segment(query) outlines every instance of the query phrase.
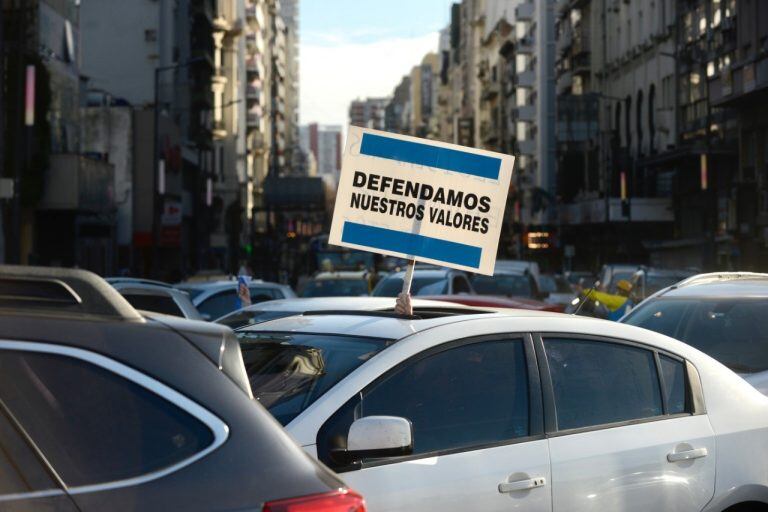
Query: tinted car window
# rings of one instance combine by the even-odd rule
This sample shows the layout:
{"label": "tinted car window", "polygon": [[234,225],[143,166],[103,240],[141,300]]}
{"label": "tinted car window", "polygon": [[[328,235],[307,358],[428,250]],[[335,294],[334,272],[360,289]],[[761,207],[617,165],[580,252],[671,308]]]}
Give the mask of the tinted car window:
{"label": "tinted car window", "polygon": [[462,277],[458,276],[453,279],[453,294],[466,293],[470,293],[471,291],[467,280]]}
{"label": "tinted car window", "polygon": [[561,430],[599,425],[663,415],[662,402],[654,357],[651,351],[620,344],[582,340],[558,339],[548,339],[544,342],[554,390],[558,426]]}
{"label": "tinted car window", "polygon": [[[435,276],[427,277],[414,275],[411,287],[411,295],[437,295],[446,294],[448,289],[448,279],[444,276]],[[389,277],[382,280],[373,291],[372,295],[376,296],[395,297],[402,291],[403,283],[402,277]]]}
{"label": "tinted car window", "polygon": [[170,296],[160,295],[134,294],[132,293],[122,293],[126,299],[134,308],[149,311],[170,315],[183,317],[184,314],[175,302]]}
{"label": "tinted car window", "polygon": [[750,373],[768,370],[768,300],[730,298],[726,299],[659,299],[643,304],[632,312],[623,322],[650,329],[676,338],[704,352],[738,373]]}
{"label": "tinted car window", "polygon": [[269,288],[256,288],[253,287],[249,288],[252,305],[256,303],[276,299],[284,298],[282,293],[275,289]]}
{"label": "tinted car window", "polygon": [[663,392],[667,405],[667,414],[673,414],[683,413],[687,411],[686,403],[686,388],[685,367],[683,362],[663,355],[660,355],[660,367],[664,383]]}
{"label": "tinted car window", "polygon": [[440,352],[414,362],[408,363],[364,394],[362,405],[362,416],[385,415],[404,417],[413,423],[415,454],[494,443],[528,435],[529,427],[527,374],[523,344],[521,340],[504,340],[468,344]]}
{"label": "tinted car window", "polygon": [[478,275],[472,276],[472,285],[478,294],[487,295],[516,296],[521,297],[531,297],[533,293],[529,277],[525,275],[502,275],[490,276]]}
{"label": "tinted car window", "polygon": [[0,353],[0,398],[18,420],[68,486],[77,486],[122,480],[162,469],[194,455],[213,443],[213,434],[207,426],[184,411],[148,390],[109,371],[83,361],[59,355],[6,351]]}
{"label": "tinted car window", "polygon": [[45,490],[56,489],[57,485],[50,478],[30,448],[2,411],[0,411],[0,496],[11,494],[26,493]]}
{"label": "tinted car window", "polygon": [[300,295],[303,297],[319,297],[342,296],[360,296],[369,294],[368,284],[367,280],[361,279],[321,279],[307,282]]}
{"label": "tinted car window", "polygon": [[205,300],[197,306],[200,313],[204,315],[208,315],[208,318],[215,319],[235,310],[238,309],[239,303],[236,291],[233,284],[233,289],[220,292],[212,296]]}
{"label": "tinted car window", "polygon": [[248,376],[254,397],[282,424],[286,425],[341,379],[388,345],[387,340],[346,336],[281,333],[259,333],[240,331],[238,335]]}

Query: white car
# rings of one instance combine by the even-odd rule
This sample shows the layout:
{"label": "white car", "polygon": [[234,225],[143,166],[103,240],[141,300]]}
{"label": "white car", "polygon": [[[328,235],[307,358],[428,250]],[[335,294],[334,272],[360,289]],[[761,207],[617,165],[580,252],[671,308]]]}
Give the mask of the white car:
{"label": "white car", "polygon": [[337,472],[366,498],[370,511],[569,511],[693,511],[764,510],[768,505],[768,399],[723,365],[686,344],[640,328],[589,318],[523,311],[415,320],[362,315],[318,315],[282,318],[246,328],[238,332],[254,395],[306,450]]}
{"label": "white car", "polygon": [[[412,296],[425,295],[434,295],[476,294],[465,272],[446,268],[417,266],[413,273],[411,292]],[[391,273],[378,282],[370,295],[381,297],[396,297],[402,290],[405,271]]]}
{"label": "white car", "polygon": [[[202,282],[192,282],[178,283],[175,287],[188,293],[193,303],[205,320],[213,320],[238,309],[240,300],[237,295],[237,281],[233,279]],[[277,283],[267,282],[258,279],[250,280],[249,287],[252,303],[256,303],[276,299],[293,298],[297,296],[289,286]]]}

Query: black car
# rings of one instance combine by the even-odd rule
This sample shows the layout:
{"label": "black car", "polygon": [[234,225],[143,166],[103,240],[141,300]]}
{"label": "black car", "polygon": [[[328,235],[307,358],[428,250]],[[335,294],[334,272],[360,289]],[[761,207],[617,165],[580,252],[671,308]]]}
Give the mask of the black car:
{"label": "black car", "polygon": [[109,285],[90,272],[0,265],[0,511],[240,510],[286,511],[291,510],[365,511],[363,500],[326,468],[317,463],[289,438],[264,408],[252,399],[239,345],[230,328],[163,316],[142,316]]}

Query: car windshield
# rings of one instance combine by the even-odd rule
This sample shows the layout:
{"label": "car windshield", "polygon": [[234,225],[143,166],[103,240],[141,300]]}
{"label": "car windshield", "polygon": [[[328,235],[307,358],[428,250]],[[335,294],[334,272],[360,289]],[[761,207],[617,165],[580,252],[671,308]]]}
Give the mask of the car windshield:
{"label": "car windshield", "polygon": [[390,344],[390,340],[336,335],[239,331],[238,335],[248,376],[254,396],[282,425],[286,425],[327,391],[347,375]]}
{"label": "car windshield", "polygon": [[[443,276],[433,276],[429,277],[423,276],[414,276],[412,281],[411,290],[411,295],[442,295],[447,293],[448,289],[448,280]],[[373,296],[396,297],[402,291],[403,281],[403,277],[390,277],[383,280],[374,290]]]}
{"label": "car windshield", "polygon": [[678,339],[706,353],[738,373],[751,373],[768,370],[768,299],[673,299],[655,299],[636,308],[623,322],[655,331]]}
{"label": "car windshield", "polygon": [[291,311],[273,311],[251,310],[240,310],[216,320],[215,322],[229,327],[235,329],[245,326],[252,325],[276,319],[294,315],[302,313],[299,311],[295,312]]}
{"label": "car windshield", "polygon": [[343,296],[353,296],[368,295],[369,293],[367,280],[362,279],[320,279],[307,282],[299,295],[302,297],[320,297]]}
{"label": "car windshield", "polygon": [[524,275],[510,275],[498,274],[494,276],[477,275],[473,276],[471,281],[473,287],[478,294],[485,295],[515,296],[520,297],[532,297],[532,291],[529,277]]}

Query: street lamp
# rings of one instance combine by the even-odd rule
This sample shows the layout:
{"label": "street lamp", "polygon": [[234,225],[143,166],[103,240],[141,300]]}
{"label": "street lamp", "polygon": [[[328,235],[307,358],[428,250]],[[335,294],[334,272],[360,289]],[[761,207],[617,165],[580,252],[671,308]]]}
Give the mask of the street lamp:
{"label": "street lamp", "polygon": [[154,69],[154,101],[153,124],[153,205],[152,240],[153,246],[152,271],[157,277],[157,272],[159,265],[159,228],[160,202],[161,196],[165,194],[164,174],[162,190],[160,184],[161,179],[160,172],[161,161],[160,156],[159,131],[160,99],[159,88],[160,74],[165,71],[181,69],[204,60],[204,57],[196,57],[184,62],[166,66],[160,66]]}

